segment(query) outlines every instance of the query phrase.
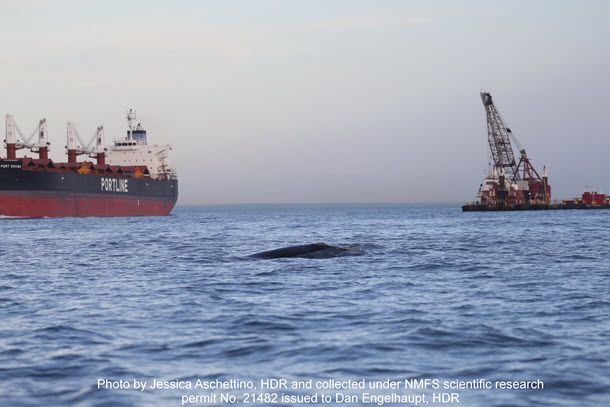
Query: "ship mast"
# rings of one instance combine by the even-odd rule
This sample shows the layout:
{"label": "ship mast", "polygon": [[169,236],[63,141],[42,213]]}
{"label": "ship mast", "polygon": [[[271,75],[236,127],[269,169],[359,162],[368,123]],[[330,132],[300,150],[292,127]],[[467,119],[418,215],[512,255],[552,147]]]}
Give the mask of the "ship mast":
{"label": "ship mast", "polygon": [[6,118],[6,136],[5,141],[7,153],[7,159],[16,159],[16,149],[17,149],[16,145],[17,141],[16,136],[16,126],[13,117],[7,113]]}
{"label": "ship mast", "polygon": [[[40,159],[48,159],[48,152],[49,148],[48,147],[50,143],[48,142],[47,123],[46,118],[40,119],[38,130],[38,142],[36,145],[37,150]],[[36,151],[33,148],[32,151]]]}
{"label": "ship mast", "polygon": [[105,165],[106,150],[105,145],[104,130],[103,126],[98,126],[96,134],[96,144],[95,148],[91,157],[95,157],[98,165]]}
{"label": "ship mast", "polygon": [[77,155],[79,154],[77,151],[76,132],[76,128],[72,122],[67,122],[67,144],[66,146],[68,158],[68,163],[77,163]]}
{"label": "ship mast", "polygon": [[135,122],[136,118],[136,111],[132,109],[131,109],[127,112],[126,112],[128,123],[129,130],[128,137],[128,141],[132,141],[133,139],[133,131],[134,127],[133,123]]}

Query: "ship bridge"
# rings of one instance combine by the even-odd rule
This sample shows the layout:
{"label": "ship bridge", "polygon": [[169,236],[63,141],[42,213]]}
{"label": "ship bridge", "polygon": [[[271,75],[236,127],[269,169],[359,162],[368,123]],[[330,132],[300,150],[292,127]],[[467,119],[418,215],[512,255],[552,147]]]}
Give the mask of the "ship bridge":
{"label": "ship bridge", "polygon": [[142,127],[140,123],[138,123],[135,129],[131,130],[128,130],[128,134],[127,137],[128,139],[131,132],[131,139],[135,141],[136,142],[142,143],[146,145],[147,143],[147,135],[146,130]]}
{"label": "ship bridge", "polygon": [[147,142],[147,133],[141,124],[133,125],[136,119],[134,110],[127,111],[128,127],[127,134],[124,140],[115,140],[114,145],[107,151],[107,162],[112,165],[131,166],[144,166],[148,168],[152,178],[165,178],[176,179],[175,171],[169,159],[168,153],[172,148],[168,145],[149,145]]}

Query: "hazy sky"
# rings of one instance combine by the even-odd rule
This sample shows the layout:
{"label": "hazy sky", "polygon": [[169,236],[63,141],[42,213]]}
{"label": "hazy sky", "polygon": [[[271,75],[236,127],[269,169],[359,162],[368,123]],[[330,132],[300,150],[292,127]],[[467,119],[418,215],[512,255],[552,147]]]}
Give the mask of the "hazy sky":
{"label": "hazy sky", "polygon": [[258,1],[0,0],[0,73],[0,114],[12,113],[23,131],[30,134],[40,118],[47,116],[52,159],[63,161],[67,120],[74,121],[82,136],[92,137],[98,125],[104,124],[108,141],[123,136],[126,109],[135,108],[153,143],[171,143],[180,181],[180,204],[193,204],[277,202],[452,202],[473,200],[487,168],[487,140],[485,116],[478,92],[490,90],[500,111],[540,172],[546,164],[554,198],[578,196],[588,184],[610,192],[608,160],[610,153],[610,1],[329,1]]}

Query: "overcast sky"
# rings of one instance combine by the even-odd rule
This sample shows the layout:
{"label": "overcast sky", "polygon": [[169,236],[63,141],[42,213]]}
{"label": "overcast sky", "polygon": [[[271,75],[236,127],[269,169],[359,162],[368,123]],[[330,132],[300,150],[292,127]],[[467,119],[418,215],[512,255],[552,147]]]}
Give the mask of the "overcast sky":
{"label": "overcast sky", "polygon": [[608,117],[610,110],[610,2],[602,1],[312,1],[258,1],[0,0],[0,73],[0,114],[12,113],[23,131],[29,135],[43,116],[48,120],[52,159],[63,161],[67,120],[74,121],[81,135],[92,138],[98,125],[104,124],[107,140],[124,136],[126,110],[134,107],[152,142],[173,145],[173,160],[180,174],[180,204],[320,202],[456,202],[473,200],[487,168],[488,152],[485,114],[478,92],[489,90],[508,125],[526,149],[539,173],[546,164],[555,199],[579,196],[588,184],[610,193],[610,133]]}

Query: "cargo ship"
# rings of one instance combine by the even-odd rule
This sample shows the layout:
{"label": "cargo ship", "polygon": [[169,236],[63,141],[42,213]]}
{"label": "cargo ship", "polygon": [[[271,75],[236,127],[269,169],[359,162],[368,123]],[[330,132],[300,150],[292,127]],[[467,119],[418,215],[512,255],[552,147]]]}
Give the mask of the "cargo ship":
{"label": "cargo ship", "polygon": [[[462,211],[510,211],[533,210],[588,209],[610,209],[610,201],[607,195],[595,191],[583,193],[581,197],[560,202],[551,202],[551,188],[546,167],[543,167],[542,178],[534,167],[524,148],[520,144],[499,113],[490,94],[482,91],[480,95],[486,112],[490,161],[490,171],[479,188],[476,201],[468,203],[462,206]],[[512,142],[517,146],[518,155],[513,152]]]}
{"label": "cargo ship", "polygon": [[[104,128],[100,126],[88,144],[84,143],[73,122],[67,122],[67,162],[55,162],[48,157],[49,147],[46,119],[42,119],[30,137],[26,139],[11,115],[6,115],[6,157],[0,157],[0,217],[24,217],[28,218],[59,217],[167,216],[175,205],[178,195],[178,182],[176,173],[169,159],[170,145],[148,145],[147,133],[141,124],[137,123],[134,109],[127,112],[128,127],[126,136],[109,147],[105,147]],[[17,150],[28,149],[39,157],[17,157]],[[87,157],[80,162],[76,159],[81,155]]]}

